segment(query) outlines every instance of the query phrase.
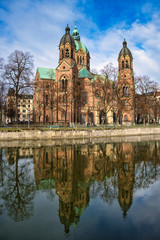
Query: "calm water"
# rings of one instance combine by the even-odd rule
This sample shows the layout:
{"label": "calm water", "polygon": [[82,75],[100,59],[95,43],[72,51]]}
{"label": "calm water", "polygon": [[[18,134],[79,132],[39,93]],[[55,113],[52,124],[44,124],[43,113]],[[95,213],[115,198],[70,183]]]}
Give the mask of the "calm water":
{"label": "calm water", "polygon": [[90,145],[80,145],[25,148],[20,147],[16,148],[4,148],[0,150],[0,240],[27,239],[39,240],[43,239],[47,240],[52,239],[79,239],[83,240],[106,239],[139,239],[160,239],[160,230],[159,226],[160,220],[160,141],[151,141],[153,142],[125,143],[117,143]]}

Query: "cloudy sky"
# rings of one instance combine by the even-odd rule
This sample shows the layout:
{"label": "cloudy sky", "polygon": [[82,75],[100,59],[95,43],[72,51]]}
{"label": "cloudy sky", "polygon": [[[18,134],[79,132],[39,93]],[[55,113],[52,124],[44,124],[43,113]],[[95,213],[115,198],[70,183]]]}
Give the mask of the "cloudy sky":
{"label": "cloudy sky", "polygon": [[102,69],[104,65],[111,62],[116,66],[119,52],[122,47],[122,43],[125,38],[132,53],[134,58],[134,70],[137,75],[148,75],[154,80],[158,82],[160,87],[160,0],[121,0],[107,0],[103,1],[99,0],[35,0],[0,0],[0,56],[7,60],[7,56],[16,49],[24,51],[28,51],[32,53],[34,57],[35,71],[38,66],[41,67],[55,68],[58,64],[58,46],[61,38],[65,32],[66,25],[69,24],[72,33],[74,26],[74,20],[77,20],[77,28],[81,36],[81,40],[90,51],[91,61],[91,69],[95,68],[98,70]]}

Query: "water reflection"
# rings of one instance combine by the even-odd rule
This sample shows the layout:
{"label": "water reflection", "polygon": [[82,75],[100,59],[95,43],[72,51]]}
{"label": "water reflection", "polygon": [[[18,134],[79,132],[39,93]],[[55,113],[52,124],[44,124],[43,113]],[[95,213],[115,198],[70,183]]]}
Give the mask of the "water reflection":
{"label": "water reflection", "polygon": [[[134,193],[137,189],[146,188],[160,178],[160,141],[155,142],[125,143],[119,143],[87,145],[63,146],[28,148],[7,148],[0,151],[0,168],[1,190],[1,197],[3,201],[1,205],[1,214],[3,214],[3,208],[7,209],[8,215],[16,221],[21,221],[30,217],[34,214],[34,208],[33,204],[36,191],[45,191],[49,200],[53,201],[55,197],[55,190],[59,200],[59,217],[60,221],[64,226],[66,233],[69,233],[71,225],[77,225],[83,212],[89,207],[90,201],[98,196],[105,203],[112,204],[113,200],[118,199],[119,205],[122,211],[122,215],[125,220],[134,198]],[[34,163],[34,169],[32,169],[32,158]]]}

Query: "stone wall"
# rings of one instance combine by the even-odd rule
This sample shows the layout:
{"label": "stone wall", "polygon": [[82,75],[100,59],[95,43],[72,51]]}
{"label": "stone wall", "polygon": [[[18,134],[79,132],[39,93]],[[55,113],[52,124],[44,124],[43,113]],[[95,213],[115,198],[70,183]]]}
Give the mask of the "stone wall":
{"label": "stone wall", "polygon": [[43,140],[48,139],[52,140],[57,139],[81,139],[90,138],[109,137],[130,136],[152,135],[160,135],[160,128],[156,127],[158,128],[128,128],[124,129],[98,130],[71,130],[67,131],[53,130],[44,131],[38,130],[23,130],[15,132],[0,132],[0,140]]}

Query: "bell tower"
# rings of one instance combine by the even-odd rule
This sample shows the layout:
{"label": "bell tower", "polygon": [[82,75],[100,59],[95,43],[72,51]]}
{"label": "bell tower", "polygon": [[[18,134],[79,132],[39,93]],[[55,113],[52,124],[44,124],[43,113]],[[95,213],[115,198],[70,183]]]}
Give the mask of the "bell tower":
{"label": "bell tower", "polygon": [[119,114],[119,122],[123,124],[133,124],[134,122],[134,117],[135,89],[134,83],[133,66],[133,59],[131,51],[128,49],[126,40],[124,39],[123,43],[123,47],[120,52],[118,58],[118,67],[119,71],[118,78],[119,98],[118,106]]}

